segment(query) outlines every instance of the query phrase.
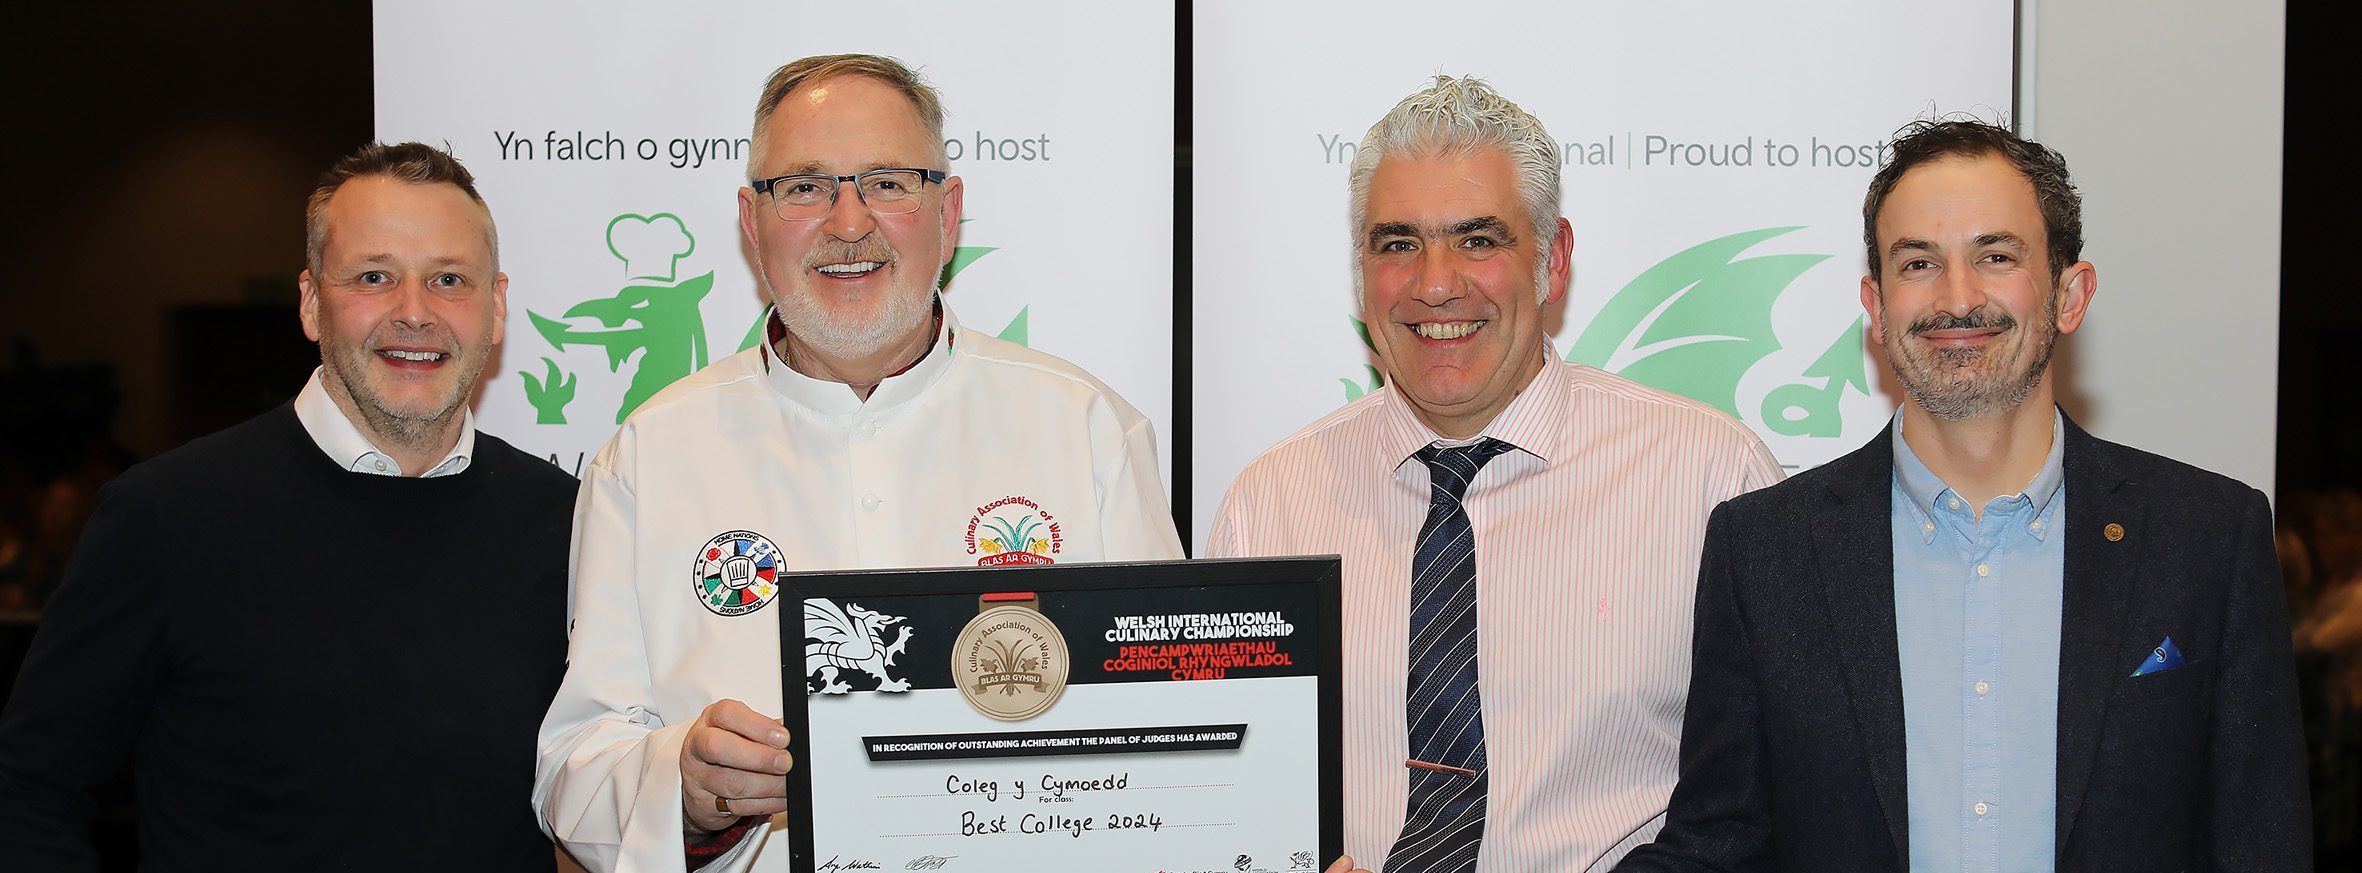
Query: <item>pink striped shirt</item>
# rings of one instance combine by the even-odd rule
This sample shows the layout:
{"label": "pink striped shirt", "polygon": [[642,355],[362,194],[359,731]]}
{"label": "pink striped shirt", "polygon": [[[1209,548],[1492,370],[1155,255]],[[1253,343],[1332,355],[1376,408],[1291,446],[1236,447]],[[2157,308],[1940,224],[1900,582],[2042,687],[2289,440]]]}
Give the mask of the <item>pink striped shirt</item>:
{"label": "pink striped shirt", "polygon": [[[1779,481],[1782,469],[1752,431],[1712,407],[1579,365],[1559,362],[1555,356],[1483,433],[1517,446],[1482,468],[1464,499],[1477,541],[1479,669],[1489,774],[1488,816],[1479,871],[1603,871],[1658,831],[1677,772],[1679,738],[1690,667],[1692,613],[1700,548],[1709,512],[1722,500]],[[1431,491],[1428,472],[1412,453],[1438,439],[1390,385],[1321,419],[1257,457],[1231,486],[1208,537],[1211,557],[1341,554],[1343,575],[1345,849],[1363,866],[1379,871],[1406,815],[1406,694],[1410,564]]]}

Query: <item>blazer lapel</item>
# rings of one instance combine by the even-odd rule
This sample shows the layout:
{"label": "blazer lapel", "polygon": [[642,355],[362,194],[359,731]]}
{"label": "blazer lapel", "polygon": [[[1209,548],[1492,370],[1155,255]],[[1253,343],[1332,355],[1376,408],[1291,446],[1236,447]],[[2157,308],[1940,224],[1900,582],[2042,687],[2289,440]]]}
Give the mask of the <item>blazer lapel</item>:
{"label": "blazer lapel", "polygon": [[1901,867],[1908,867],[1908,824],[1904,721],[1895,615],[1891,521],[1892,456],[1891,430],[1883,430],[1870,444],[1827,465],[1826,498],[1829,502],[1814,535],[1826,602],[1860,741]]}
{"label": "blazer lapel", "polygon": [[[2134,539],[2147,530],[2138,501],[2138,484],[2127,480],[2111,461],[2107,446],[2069,420],[2064,423],[2066,446],[2063,459],[2067,497],[2057,714],[2056,850],[2064,851],[2089,780],[2111,689],[2135,665],[2119,663],[2126,610],[2135,585],[2137,547]],[[2111,524],[2121,524],[2120,540],[2110,540],[2106,533]]]}

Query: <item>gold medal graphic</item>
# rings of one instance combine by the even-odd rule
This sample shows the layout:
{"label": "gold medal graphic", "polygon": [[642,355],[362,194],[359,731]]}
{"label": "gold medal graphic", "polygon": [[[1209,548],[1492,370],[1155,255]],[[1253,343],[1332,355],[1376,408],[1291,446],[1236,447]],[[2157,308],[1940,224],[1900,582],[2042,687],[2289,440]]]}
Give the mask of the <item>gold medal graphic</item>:
{"label": "gold medal graphic", "polygon": [[1029,719],[1047,711],[1061,695],[1071,673],[1067,647],[1060,631],[1043,614],[1026,606],[1006,604],[986,607],[959,633],[952,650],[951,674],[964,699],[979,712],[997,720],[1014,722]]}

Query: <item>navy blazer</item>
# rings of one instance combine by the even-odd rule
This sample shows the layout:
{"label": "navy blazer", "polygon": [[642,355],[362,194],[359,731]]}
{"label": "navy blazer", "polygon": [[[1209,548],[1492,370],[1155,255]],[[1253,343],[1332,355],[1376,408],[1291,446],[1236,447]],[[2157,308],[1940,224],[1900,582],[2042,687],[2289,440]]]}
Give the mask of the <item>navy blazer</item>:
{"label": "navy blazer", "polygon": [[[2059,871],[2311,871],[2306,768],[2285,610],[2268,505],[2260,493],[2228,478],[2096,438],[2067,421],[2063,457],[2067,501],[2058,705],[2056,860]],[[1906,871],[1909,853],[1903,706],[1892,581],[1890,428],[1866,446],[1782,484],[1728,500],[1713,513],[1704,547],[1678,785],[1662,833],[1619,864],[1618,871]],[[2180,667],[2137,677],[2129,675],[2170,634],[2186,659]]]}

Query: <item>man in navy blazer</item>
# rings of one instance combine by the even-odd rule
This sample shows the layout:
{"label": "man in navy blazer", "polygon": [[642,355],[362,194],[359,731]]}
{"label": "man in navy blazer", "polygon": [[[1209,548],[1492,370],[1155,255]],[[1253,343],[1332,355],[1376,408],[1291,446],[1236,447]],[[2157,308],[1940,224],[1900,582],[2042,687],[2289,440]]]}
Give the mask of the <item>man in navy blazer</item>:
{"label": "man in navy blazer", "polygon": [[1679,782],[1660,836],[1625,859],[1618,871],[2182,871],[2310,871],[2311,855],[2301,731],[2269,510],[2261,493],[2216,474],[2089,436],[2054,406],[2048,359],[2058,337],[2078,329],[2096,290],[2096,271],[2080,258],[2080,201],[2056,152],[1979,121],[1914,123],[1873,182],[1863,210],[1870,274],[1861,281],[1861,303],[1909,401],[1868,446],[1782,484],[1728,501],[1712,515],[1703,556]]}

